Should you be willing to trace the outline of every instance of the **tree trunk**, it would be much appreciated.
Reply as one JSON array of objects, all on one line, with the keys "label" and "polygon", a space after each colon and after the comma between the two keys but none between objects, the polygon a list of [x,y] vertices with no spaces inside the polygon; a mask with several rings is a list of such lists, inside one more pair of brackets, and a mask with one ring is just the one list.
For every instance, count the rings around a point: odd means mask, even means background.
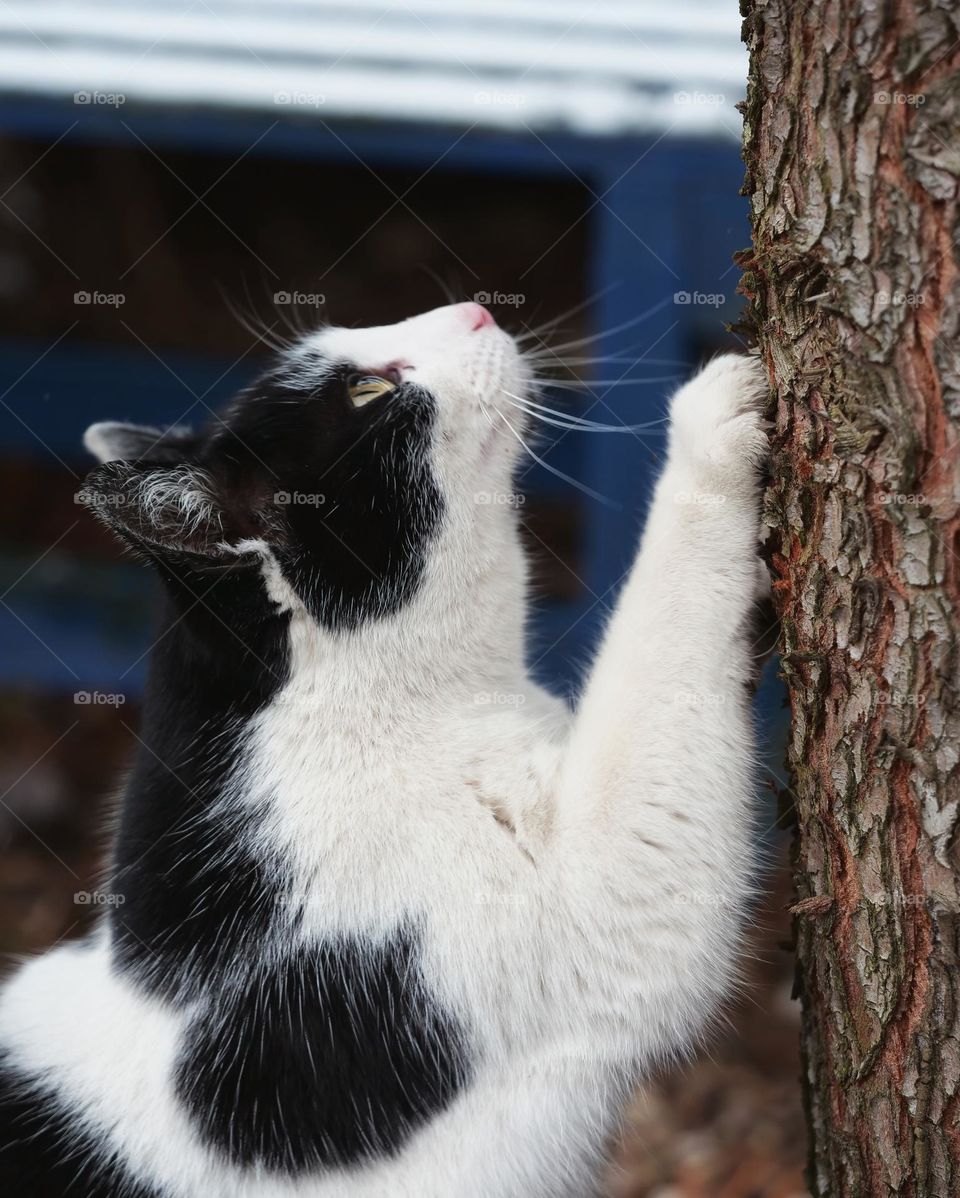
[{"label": "tree trunk", "polygon": [[960,750],[960,453],[960,380],[956,230],[960,145],[960,10],[953,0],[742,0],[751,62],[744,135],[754,247],[740,256],[750,317],[775,390],[774,460],[766,511],[792,716],[789,754],[795,820],[796,943],[813,1192],[822,1195],[960,1195],[960,970],[958,966]]}]

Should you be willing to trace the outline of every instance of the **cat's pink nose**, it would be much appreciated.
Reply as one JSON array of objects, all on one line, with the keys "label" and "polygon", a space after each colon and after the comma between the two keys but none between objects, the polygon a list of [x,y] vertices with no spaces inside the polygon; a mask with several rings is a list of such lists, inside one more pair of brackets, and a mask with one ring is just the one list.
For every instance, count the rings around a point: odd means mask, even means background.
[{"label": "cat's pink nose", "polygon": [[495,325],[495,320],[489,311],[479,303],[472,302],[455,305],[463,314],[469,323],[471,331],[475,331],[487,326]]}]

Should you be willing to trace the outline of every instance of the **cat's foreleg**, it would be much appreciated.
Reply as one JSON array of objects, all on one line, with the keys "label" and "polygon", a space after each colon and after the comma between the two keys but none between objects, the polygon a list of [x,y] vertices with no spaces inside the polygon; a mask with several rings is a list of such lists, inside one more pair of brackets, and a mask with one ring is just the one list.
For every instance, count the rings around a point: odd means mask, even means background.
[{"label": "cat's foreleg", "polygon": [[759,415],[768,384],[758,360],[731,355],[717,359],[679,392],[672,403],[669,460],[657,487],[641,548],[611,621],[576,716],[558,785],[558,892],[562,892],[570,966],[585,983],[567,989],[600,1006],[578,1017],[604,1023],[612,1036],[628,1036],[630,1054],[655,1055],[686,1043],[703,1026],[731,979],[751,870],[754,752],[748,684],[754,669],[749,620],[762,586],[758,557],[759,481],[768,446]]}]

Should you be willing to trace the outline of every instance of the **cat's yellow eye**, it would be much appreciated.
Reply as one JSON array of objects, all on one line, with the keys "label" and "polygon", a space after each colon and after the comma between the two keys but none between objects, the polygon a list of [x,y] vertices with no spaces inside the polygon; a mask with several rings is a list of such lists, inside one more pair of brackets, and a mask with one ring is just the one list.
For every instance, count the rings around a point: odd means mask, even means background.
[{"label": "cat's yellow eye", "polygon": [[382,395],[392,391],[396,388],[396,383],[378,376],[370,376],[352,375],[348,381],[348,393],[352,404],[356,407],[363,406]]}]

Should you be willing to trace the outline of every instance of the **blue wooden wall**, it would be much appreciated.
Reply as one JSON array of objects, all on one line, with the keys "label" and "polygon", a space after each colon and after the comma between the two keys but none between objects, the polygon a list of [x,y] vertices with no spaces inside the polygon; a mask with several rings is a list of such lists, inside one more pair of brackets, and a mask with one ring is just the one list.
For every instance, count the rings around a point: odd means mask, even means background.
[{"label": "blue wooden wall", "polygon": [[[705,338],[715,337],[739,309],[731,254],[748,242],[746,209],[738,194],[742,173],[736,142],[707,144],[664,137],[611,139],[471,133],[450,149],[450,131],[267,121],[259,116],[140,111],[66,110],[59,104],[0,102],[0,128],[9,134],[53,139],[62,135],[75,142],[137,144],[135,134],[156,148],[240,154],[258,140],[253,153],[327,163],[362,162],[427,168],[443,155],[441,169],[543,178],[544,186],[575,175],[588,192],[590,318],[598,339],[592,351],[612,356],[596,368],[595,378],[639,380],[626,386],[595,385],[593,418],[632,424],[661,420],[673,379],[682,378]],[[165,355],[163,363],[145,351],[79,344],[68,337],[56,344],[0,339],[0,441],[4,455],[42,455],[81,475],[87,465],[78,446],[83,429],[94,419],[114,416],[161,424],[214,408],[248,379],[250,366],[182,355]],[[574,687],[635,547],[638,530],[663,446],[659,428],[640,435],[598,436],[560,433],[545,459],[607,498],[603,504],[584,495],[583,600],[540,605],[531,650],[537,673],[566,690]],[[107,616],[110,637],[102,635],[117,576],[101,587],[93,580],[65,622],[62,605],[52,601],[50,575],[42,562],[18,579],[15,561],[2,581],[0,678],[8,682],[51,688],[138,688],[143,678],[143,627],[120,627]],[[532,490],[568,487],[539,466],[527,472],[522,484]],[[681,302],[694,293],[726,295],[725,308]],[[137,599],[146,583],[132,566],[122,600]]]}]

